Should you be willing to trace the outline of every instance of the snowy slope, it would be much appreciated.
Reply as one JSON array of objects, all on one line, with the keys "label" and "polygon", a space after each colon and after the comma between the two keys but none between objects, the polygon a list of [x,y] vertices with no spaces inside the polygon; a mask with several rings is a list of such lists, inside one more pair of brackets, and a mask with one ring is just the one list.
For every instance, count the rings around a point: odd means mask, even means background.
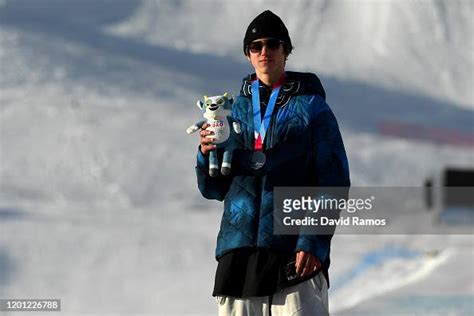
[{"label": "snowy slope", "polygon": [[[239,49],[239,43],[231,44],[227,48],[186,52],[167,41],[152,39],[150,34],[180,35],[181,23],[163,32],[139,33],[136,24],[141,21],[150,29],[150,19],[136,17],[148,9],[157,24],[173,14],[191,19],[190,11],[201,21],[216,23],[223,17],[232,27],[222,32],[212,32],[207,45],[231,39],[231,32],[242,33],[233,27],[255,15],[223,3],[214,22],[201,10],[215,8],[215,2],[205,1],[198,6],[190,2],[70,1],[42,0],[34,1],[2,1],[0,8],[0,191],[0,297],[46,297],[63,299],[63,315],[215,315],[215,303],[211,296],[215,264],[212,257],[222,204],[201,199],[197,191],[193,168],[197,139],[184,133],[185,129],[201,117],[194,103],[203,93],[238,90],[238,78],[249,69],[229,52]],[[420,303],[433,307],[432,300],[450,300],[442,314],[462,314],[473,295],[474,273],[472,269],[473,236],[342,236],[334,238],[331,298],[331,309],[338,313],[378,314],[379,308],[372,298],[378,297],[396,312],[403,303],[407,315],[418,310]],[[381,186],[420,185],[424,178],[445,165],[474,166],[472,149],[386,138],[359,127],[367,123],[359,117],[343,113],[346,105],[366,107],[377,115],[377,96],[384,96],[385,114],[390,117],[389,109],[397,106],[396,100],[409,99],[403,85],[371,77],[366,80],[318,63],[313,69],[329,71],[323,78],[343,130],[354,185]],[[450,126],[467,113],[454,107],[463,103],[444,94],[450,88],[441,84],[443,94],[439,97],[427,90],[416,90],[418,108],[425,117],[433,107],[439,118],[450,117]],[[337,17],[346,14],[341,3],[327,2],[320,10],[332,10]],[[374,102],[358,104],[356,96],[373,93]],[[461,15],[453,13],[461,21],[454,34],[467,32]],[[461,62],[463,71],[452,71],[462,80],[470,66]],[[404,294],[420,297],[410,309]],[[424,253],[435,250],[441,253],[431,261]],[[469,48],[455,48],[458,55],[469,54]],[[367,287],[363,294],[358,293],[361,279]],[[187,38],[181,35],[187,45],[193,44],[194,35]],[[439,123],[438,118],[426,118],[427,122]],[[275,8],[284,13],[285,3]],[[197,33],[200,28],[195,25],[189,29]],[[441,53],[430,45],[435,55]],[[368,4],[366,10],[377,10]],[[263,2],[255,4],[259,11]],[[303,57],[310,64],[313,58]],[[435,288],[442,283],[442,291]]]},{"label": "snowy slope", "polygon": [[[337,235],[334,240],[334,247],[345,249],[337,253],[339,260],[332,267],[333,282],[330,290],[332,309],[335,315],[440,315],[471,315],[474,307],[472,301],[474,289],[472,278],[472,267],[467,265],[474,259],[472,254],[473,240],[472,236],[451,235],[385,236],[345,236]],[[459,270],[465,269],[465,273]]]},{"label": "snowy slope", "polygon": [[191,49],[196,52],[205,52],[242,59],[242,41],[245,28],[255,15],[266,9],[274,10],[287,24],[296,49],[290,59],[289,66],[305,70],[310,70],[340,79],[355,80],[372,85],[381,86],[390,90],[421,93],[468,108],[473,108],[473,59],[474,47],[473,2],[469,0],[441,1],[433,0],[411,1],[338,0],[298,1],[290,3],[284,0],[274,1],[257,1],[225,2],[208,0],[199,2],[188,0],[178,2],[145,0],[130,18],[109,28],[112,33],[144,40],[149,43],[164,45],[182,50]]}]

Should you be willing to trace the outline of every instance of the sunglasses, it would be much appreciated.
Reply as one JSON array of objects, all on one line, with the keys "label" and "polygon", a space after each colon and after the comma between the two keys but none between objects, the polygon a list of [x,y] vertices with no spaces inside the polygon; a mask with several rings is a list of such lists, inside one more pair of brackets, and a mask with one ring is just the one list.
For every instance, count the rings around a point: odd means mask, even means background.
[{"label": "sunglasses", "polygon": [[282,41],[278,39],[268,39],[268,40],[252,42],[248,45],[248,50],[252,53],[260,53],[263,48],[265,45],[268,49],[273,50],[277,50],[283,42],[284,41]]}]

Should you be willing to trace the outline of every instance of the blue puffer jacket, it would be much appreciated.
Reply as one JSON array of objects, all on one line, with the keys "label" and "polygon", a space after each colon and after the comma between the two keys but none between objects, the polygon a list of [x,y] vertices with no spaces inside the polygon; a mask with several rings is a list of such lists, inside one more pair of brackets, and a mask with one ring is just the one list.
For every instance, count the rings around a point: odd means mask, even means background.
[{"label": "blue puffer jacket", "polygon": [[273,234],[273,187],[278,186],[309,186],[350,187],[348,164],[343,143],[335,117],[325,100],[325,93],[316,74],[287,72],[287,78],[281,90],[264,143],[264,151],[267,157],[267,164],[257,172],[248,167],[249,156],[254,147],[253,111],[251,97],[251,85],[254,75],[244,78],[242,89],[233,106],[233,117],[241,124],[242,132],[239,136],[239,149],[234,152],[231,175],[212,178],[208,175],[208,159],[198,150],[196,169],[199,189],[204,197],[209,199],[224,200],[224,212],[217,240],[216,259],[234,249],[242,247],[267,247],[275,250],[293,253],[302,249],[317,256],[327,269],[329,265],[329,258],[331,235],[304,235],[294,236]]}]

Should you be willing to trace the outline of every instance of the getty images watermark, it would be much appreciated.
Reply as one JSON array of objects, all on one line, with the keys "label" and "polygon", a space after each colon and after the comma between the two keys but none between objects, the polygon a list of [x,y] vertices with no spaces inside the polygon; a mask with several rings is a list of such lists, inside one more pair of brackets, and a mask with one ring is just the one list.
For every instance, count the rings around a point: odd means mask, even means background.
[{"label": "getty images watermark", "polygon": [[316,213],[321,212],[327,213],[326,216],[306,216],[302,219],[289,216],[283,217],[283,222],[285,226],[296,225],[339,225],[354,225],[385,226],[387,222],[386,218],[370,218],[366,219],[358,216],[344,217],[334,218],[332,213],[339,210],[344,210],[351,215],[359,212],[373,210],[374,196],[368,199],[358,199],[348,198],[348,199],[332,197],[329,195],[323,195],[317,198],[313,198],[310,196],[302,196],[298,199],[294,199],[288,198],[283,200],[283,212],[288,214],[296,211],[300,211]]},{"label": "getty images watermark", "polygon": [[274,191],[274,233],[287,235],[296,234],[332,234],[336,232],[340,234],[472,234],[474,225],[474,193],[472,187],[452,188],[444,188],[428,193],[424,187],[385,187],[381,188],[355,187],[350,188],[336,187],[276,187]]}]

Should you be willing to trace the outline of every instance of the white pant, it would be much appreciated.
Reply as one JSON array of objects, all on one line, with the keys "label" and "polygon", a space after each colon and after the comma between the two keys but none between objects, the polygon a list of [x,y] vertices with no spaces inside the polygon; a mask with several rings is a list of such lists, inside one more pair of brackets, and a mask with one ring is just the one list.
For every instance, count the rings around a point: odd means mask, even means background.
[{"label": "white pant", "polygon": [[219,308],[219,316],[315,316],[328,316],[328,292],[327,283],[323,273],[320,272],[313,278],[294,286],[283,289],[272,296],[270,305],[270,296],[245,298],[243,299],[225,296],[223,297],[217,297]]}]

